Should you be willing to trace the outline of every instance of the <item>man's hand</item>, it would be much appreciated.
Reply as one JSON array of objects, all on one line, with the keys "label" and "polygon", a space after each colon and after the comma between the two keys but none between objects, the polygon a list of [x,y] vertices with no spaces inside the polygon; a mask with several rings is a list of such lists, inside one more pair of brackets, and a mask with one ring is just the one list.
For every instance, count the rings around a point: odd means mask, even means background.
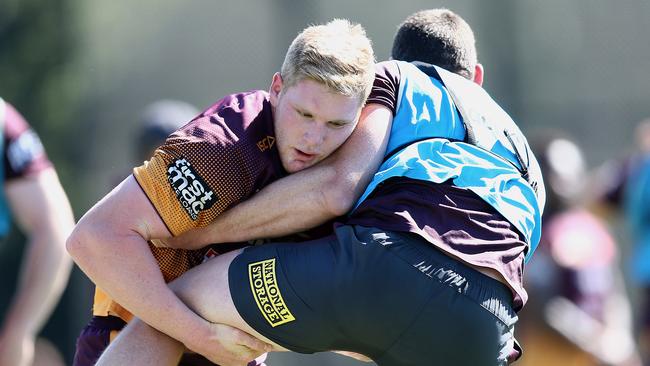
[{"label": "man's hand", "polygon": [[233,366],[246,365],[251,361],[263,354],[273,350],[272,346],[259,340],[247,333],[235,328],[221,324],[210,324],[210,334],[192,342],[193,344],[184,344],[188,349],[204,356],[214,363],[224,366]]},{"label": "man's hand", "polygon": [[32,364],[34,356],[35,339],[31,336],[22,336],[18,334],[5,334],[0,337],[0,366],[28,366]]}]

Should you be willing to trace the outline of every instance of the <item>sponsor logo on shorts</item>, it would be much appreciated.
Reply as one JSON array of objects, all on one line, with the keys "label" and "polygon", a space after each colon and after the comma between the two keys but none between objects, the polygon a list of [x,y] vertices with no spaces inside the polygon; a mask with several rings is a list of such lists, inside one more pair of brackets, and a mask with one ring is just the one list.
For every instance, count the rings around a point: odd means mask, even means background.
[{"label": "sponsor logo on shorts", "polygon": [[275,258],[249,264],[249,279],[252,292],[259,309],[264,317],[272,327],[278,326],[295,320],[295,318],[289,310],[281,295],[276,278]]},{"label": "sponsor logo on shorts", "polygon": [[167,172],[167,178],[179,201],[192,220],[197,220],[199,212],[209,209],[219,199],[207,184],[196,172],[189,162],[183,158],[174,160],[168,167]]}]

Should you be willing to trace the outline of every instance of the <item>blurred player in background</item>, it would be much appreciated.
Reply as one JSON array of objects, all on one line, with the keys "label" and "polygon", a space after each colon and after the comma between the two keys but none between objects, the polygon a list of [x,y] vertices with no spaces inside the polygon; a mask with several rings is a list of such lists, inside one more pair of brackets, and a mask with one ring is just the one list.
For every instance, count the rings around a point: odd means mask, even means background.
[{"label": "blurred player in background", "polygon": [[148,105],[144,110],[141,116],[135,140],[132,145],[134,149],[134,164],[138,165],[149,159],[154,153],[156,149],[164,143],[167,137],[200,114],[200,110],[189,103],[177,100],[159,100]]},{"label": "blurred player in background", "polygon": [[621,158],[608,160],[597,169],[590,178],[586,188],[587,189],[585,199],[593,211],[605,218],[609,218],[612,214],[621,213],[625,204],[625,191],[630,177],[643,165],[643,161],[650,155],[650,118],[639,122],[634,131],[634,143],[632,151],[624,151],[625,155]]},{"label": "blurred player in background", "polygon": [[625,262],[629,268],[628,273],[633,289],[638,292],[639,303],[635,317],[638,328],[640,350],[645,363],[650,365],[650,211],[648,203],[650,199],[650,119],[646,119],[639,122],[634,131],[634,149],[622,158],[609,160],[598,169],[589,180],[588,193],[586,199],[591,209],[603,217],[612,220],[619,219],[620,227],[627,229],[632,241],[632,248]]},{"label": "blurred player in background", "polygon": [[644,120],[637,127],[635,136],[637,141],[638,153],[635,160],[631,163],[628,169],[628,177],[624,189],[624,216],[629,227],[633,244],[631,256],[629,261],[633,283],[639,288],[641,301],[638,314],[640,341],[641,348],[646,364],[650,364],[650,120]]},{"label": "blurred player in background", "polygon": [[[72,210],[52,164],[48,159],[38,137],[25,120],[10,104],[0,99],[0,149],[2,153],[0,173],[3,189],[0,194],[0,236],[7,237],[13,218],[27,238],[26,248],[14,297],[0,329],[0,366],[27,366],[32,364],[38,349],[37,335],[56,306],[69,278],[72,262],[65,252],[65,240],[75,224]],[[44,344],[44,350],[52,350],[51,346]]]},{"label": "blurred player in background", "polygon": [[[132,317],[126,308],[144,319],[168,318],[171,310],[186,307],[165,284],[190,268],[224,251],[244,244],[191,251],[152,247],[147,242],[208,224],[228,208],[249,197],[263,187],[287,174],[306,169],[331,155],[353,133],[374,78],[374,53],[362,27],[343,20],[335,20],[324,25],[307,27],[291,44],[281,71],[273,76],[269,92],[258,90],[226,96],[170,136],[149,161],[134,170],[134,174],[128,178],[86,215],[68,241],[70,254],[77,255],[101,241],[113,253],[84,269],[96,268],[100,273],[112,272],[108,282],[99,276],[98,286],[121,301],[110,303],[107,313],[117,315],[124,319]],[[266,350],[265,344],[236,329],[221,325],[214,325],[208,338],[205,333],[191,333],[186,341],[192,351],[199,338],[214,340],[207,347],[213,352],[222,351],[218,359],[228,364],[253,358]],[[188,309],[190,317],[180,322],[174,332],[190,330],[199,318]],[[152,217],[163,225],[155,229],[147,223]],[[150,211],[144,215],[135,208],[145,205]],[[97,279],[92,271],[88,273],[93,281]],[[166,235],[160,236],[158,229],[163,229]]]},{"label": "blurred player in background", "polygon": [[526,286],[530,294],[529,304],[521,315],[520,333],[526,353],[521,362],[522,366],[543,366],[552,365],[575,366],[615,365],[641,366],[634,339],[630,305],[622,275],[619,269],[617,244],[602,221],[581,205],[587,176],[583,156],[578,146],[559,131],[550,131],[534,136],[532,146],[540,162],[548,190],[542,235],[538,252],[526,268]]}]

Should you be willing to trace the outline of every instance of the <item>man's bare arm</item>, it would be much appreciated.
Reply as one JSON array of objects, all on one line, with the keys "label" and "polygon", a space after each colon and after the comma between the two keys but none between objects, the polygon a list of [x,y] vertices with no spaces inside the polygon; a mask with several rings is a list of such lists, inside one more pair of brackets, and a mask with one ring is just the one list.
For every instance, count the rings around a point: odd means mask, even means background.
[{"label": "man's bare arm", "polygon": [[[75,228],[67,242],[67,249],[77,264],[93,281],[116,301],[136,316],[160,331],[178,340],[188,346],[199,344],[213,333],[209,324],[192,311],[169,289],[146,241],[155,238],[165,238],[171,235],[133,176],[130,176],[86,213]],[[258,343],[262,354],[266,344],[250,338]],[[249,354],[244,354],[241,362],[248,361]]]},{"label": "man's bare arm", "polygon": [[315,166],[283,178],[266,187],[249,199],[228,210],[207,227],[193,230],[175,238],[165,240],[163,245],[180,248],[192,249],[199,248],[211,243],[238,242],[260,238],[278,237],[306,230],[348,212],[362,193],[381,163],[384,155],[392,121],[392,114],[388,108],[375,104],[370,104],[363,109],[359,124],[349,139],[332,156]]},{"label": "man's bare arm", "polygon": [[0,364],[26,365],[32,361],[28,348],[32,347],[36,336],[56,305],[67,283],[72,263],[65,250],[65,240],[74,226],[72,210],[54,169],[50,167],[34,176],[15,179],[6,183],[5,190],[11,209],[12,214],[27,238],[25,254],[21,267],[18,287],[0,333]]}]

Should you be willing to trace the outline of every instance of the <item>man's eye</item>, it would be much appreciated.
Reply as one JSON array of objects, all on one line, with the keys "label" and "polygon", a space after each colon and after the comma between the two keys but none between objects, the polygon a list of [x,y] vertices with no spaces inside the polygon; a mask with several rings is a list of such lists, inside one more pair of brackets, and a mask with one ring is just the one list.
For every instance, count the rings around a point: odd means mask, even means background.
[{"label": "man's eye", "polygon": [[335,128],[340,128],[345,126],[346,124],[347,123],[337,122],[329,122],[330,126],[331,126]]},{"label": "man's eye", "polygon": [[297,111],[299,115],[305,118],[312,118],[312,115],[310,113],[299,111]]}]

